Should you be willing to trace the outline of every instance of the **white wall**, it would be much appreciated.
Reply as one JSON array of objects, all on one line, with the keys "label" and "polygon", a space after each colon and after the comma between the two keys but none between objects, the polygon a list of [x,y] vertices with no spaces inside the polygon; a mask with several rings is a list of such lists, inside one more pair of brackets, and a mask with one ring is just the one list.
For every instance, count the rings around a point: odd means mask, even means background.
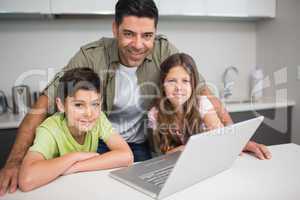
[{"label": "white wall", "polygon": [[[31,73],[31,70],[44,70],[45,75],[37,75],[41,72],[34,72],[36,75],[26,79],[24,82],[30,85],[33,91],[45,86],[47,68],[54,68],[58,69],[64,66],[79,48],[80,46],[92,41],[96,40],[103,36],[111,36],[111,17],[107,17],[88,19],[80,19],[80,16],[73,19],[56,19],[52,20],[34,19],[0,20],[0,65],[1,69],[0,78],[0,89],[10,94],[10,89],[12,85],[26,73]],[[221,21],[211,21],[197,18],[183,19],[169,19],[160,19],[158,32],[167,35],[172,42],[182,51],[190,53],[195,59],[201,72],[205,77],[207,81],[221,87],[221,75],[226,67],[230,65],[234,65],[240,70],[240,74],[233,98],[247,98],[248,93],[248,76],[250,68],[254,66],[256,61],[256,41],[255,22]],[[54,75],[50,71],[49,76]]]},{"label": "white wall", "polygon": [[[271,83],[271,87],[268,87],[266,91],[268,96],[272,96],[275,97],[281,91],[286,90],[288,98],[297,101],[293,111],[292,130],[292,142],[300,144],[300,123],[299,125],[300,117],[300,82],[297,78],[297,73],[296,66],[300,66],[300,37],[300,12],[299,14],[300,6],[300,0],[277,0],[277,11],[275,20],[262,22],[258,23],[257,28],[257,64],[265,68],[266,76],[270,77]],[[285,76],[287,80],[283,80]],[[286,70],[286,77],[284,72]],[[281,79],[283,81],[277,81]]]}]

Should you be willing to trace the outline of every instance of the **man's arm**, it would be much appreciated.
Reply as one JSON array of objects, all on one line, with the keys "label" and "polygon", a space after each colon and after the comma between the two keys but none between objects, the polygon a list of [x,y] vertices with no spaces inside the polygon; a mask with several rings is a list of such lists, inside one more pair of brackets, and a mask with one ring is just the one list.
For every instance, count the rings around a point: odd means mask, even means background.
[{"label": "man's arm", "polygon": [[[212,94],[208,87],[204,86],[200,93],[203,95],[207,96],[210,101],[213,105],[222,123],[226,126],[232,124],[233,122],[229,114],[224,107],[219,99]],[[263,160],[264,159],[271,159],[271,154],[267,147],[265,145],[261,144],[259,144],[253,141],[249,141],[244,148],[243,151],[249,152],[253,153],[256,157]]]},{"label": "man's arm", "polygon": [[[53,109],[55,104],[54,100],[56,95],[56,86],[60,77],[64,73],[58,73],[54,78],[49,84],[44,91],[44,95],[40,96],[38,100],[33,107],[33,111],[38,111],[36,112],[27,114],[19,127],[17,137],[9,156],[4,167],[0,172],[0,196],[2,196],[8,191],[12,193],[16,191],[18,183],[17,184],[17,179],[21,163],[28,149],[31,145],[35,136],[35,130],[40,123],[46,118],[47,114],[48,104],[49,104],[51,110]],[[89,63],[82,49],[80,49],[70,61],[60,72],[73,68],[80,67],[88,67]]]},{"label": "man's arm", "polygon": [[28,149],[32,145],[35,135],[35,131],[37,127],[46,118],[48,105],[48,97],[42,94],[29,113],[25,117],[19,127],[16,139],[8,158],[4,167],[0,172],[0,196],[4,195],[8,191],[11,193],[16,191],[17,187],[17,183],[20,166],[25,155]]}]

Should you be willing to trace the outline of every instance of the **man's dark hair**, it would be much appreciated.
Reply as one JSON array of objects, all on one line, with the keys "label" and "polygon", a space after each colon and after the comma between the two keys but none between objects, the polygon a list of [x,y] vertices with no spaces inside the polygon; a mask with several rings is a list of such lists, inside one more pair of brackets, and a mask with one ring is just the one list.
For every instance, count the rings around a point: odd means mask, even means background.
[{"label": "man's dark hair", "polygon": [[118,1],[115,7],[115,21],[118,26],[122,23],[123,17],[127,16],[146,17],[153,19],[154,19],[155,23],[155,27],[157,27],[158,19],[158,10],[153,0],[118,0]]},{"label": "man's dark hair", "polygon": [[99,77],[92,69],[84,67],[85,68],[77,68],[71,69],[65,72],[63,76],[59,79],[58,90],[57,89],[58,94],[57,94],[60,99],[64,102],[67,97],[69,97],[74,96],[74,95],[77,91],[81,89],[85,90],[94,91],[101,94],[100,83],[100,79]]}]

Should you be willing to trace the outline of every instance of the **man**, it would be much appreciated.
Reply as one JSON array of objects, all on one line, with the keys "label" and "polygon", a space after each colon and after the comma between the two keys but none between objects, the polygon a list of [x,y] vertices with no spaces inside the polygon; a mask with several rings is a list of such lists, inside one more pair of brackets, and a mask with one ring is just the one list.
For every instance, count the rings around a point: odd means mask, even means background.
[{"label": "man", "polygon": [[[178,51],[164,36],[155,36],[158,19],[158,12],[154,2],[151,0],[119,0],[116,5],[115,18],[113,25],[113,30],[114,38],[103,38],[97,41],[81,47],[80,51],[71,59],[69,63],[62,72],[57,74],[53,81],[49,84],[32,109],[39,112],[32,112],[26,115],[19,128],[16,140],[5,166],[0,173],[0,195],[4,195],[6,191],[13,192],[17,189],[17,178],[20,165],[27,150],[32,144],[35,134],[36,127],[46,118],[48,105],[50,106],[50,111],[54,111],[53,107],[58,80],[62,75],[64,70],[77,67],[90,67],[99,75],[103,83],[103,103],[102,107],[113,125],[129,144],[134,154],[135,161],[148,160],[151,156],[146,140],[145,128],[145,118],[147,110],[149,109],[158,89],[157,84],[159,80],[159,65],[165,58]],[[201,87],[203,95],[207,95],[217,111],[220,118],[224,124],[228,124],[232,123],[231,118],[217,99],[213,97],[207,88],[204,83]],[[265,146],[253,142],[249,142],[244,150],[254,152],[258,158],[262,159],[271,157],[268,150]],[[105,151],[101,142],[99,152]]]}]

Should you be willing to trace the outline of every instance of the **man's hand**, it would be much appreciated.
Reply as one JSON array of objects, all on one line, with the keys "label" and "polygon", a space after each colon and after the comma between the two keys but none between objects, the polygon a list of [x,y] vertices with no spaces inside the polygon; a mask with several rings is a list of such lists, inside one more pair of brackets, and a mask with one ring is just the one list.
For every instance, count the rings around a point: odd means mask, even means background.
[{"label": "man's hand", "polygon": [[18,184],[18,176],[21,164],[24,157],[28,149],[32,145],[35,135],[35,130],[42,122],[46,117],[48,105],[48,98],[46,95],[42,95],[33,106],[31,112],[27,113],[19,127],[18,132],[16,139],[9,156],[4,167],[0,172],[0,196],[3,196],[7,191],[11,193],[15,192],[17,188]]},{"label": "man's hand", "polygon": [[254,154],[257,158],[262,160],[267,159],[271,159],[271,157],[272,157],[270,152],[266,146],[262,144],[259,144],[255,142],[251,141],[249,141],[244,148],[243,151],[250,152]]},{"label": "man's hand", "polygon": [[4,194],[7,192],[12,193],[16,191],[18,183],[18,176],[21,164],[22,163],[16,162],[7,162],[5,166],[0,172],[0,196],[6,195]]}]

